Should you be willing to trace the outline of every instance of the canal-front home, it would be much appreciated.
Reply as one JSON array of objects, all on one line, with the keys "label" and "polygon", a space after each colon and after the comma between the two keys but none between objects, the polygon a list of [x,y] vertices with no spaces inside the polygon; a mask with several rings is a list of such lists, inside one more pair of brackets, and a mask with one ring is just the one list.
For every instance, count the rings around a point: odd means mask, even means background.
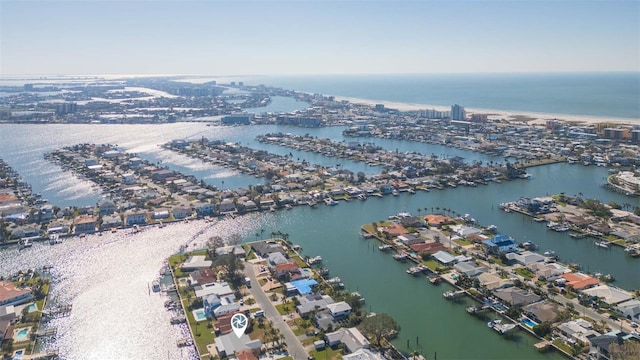
[{"label": "canal-front home", "polygon": [[33,300],[31,289],[27,287],[23,288],[18,288],[11,282],[0,281],[0,306],[15,305],[19,305]]},{"label": "canal-front home", "polygon": [[87,233],[91,233],[95,232],[96,226],[97,221],[95,217],[87,215],[83,216],[80,216],[74,220],[75,230],[73,231],[77,234]]}]

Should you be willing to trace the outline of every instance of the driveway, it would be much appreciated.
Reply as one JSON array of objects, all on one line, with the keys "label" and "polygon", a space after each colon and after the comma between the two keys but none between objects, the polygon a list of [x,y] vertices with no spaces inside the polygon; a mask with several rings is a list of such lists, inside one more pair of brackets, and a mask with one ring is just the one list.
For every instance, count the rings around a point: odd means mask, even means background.
[{"label": "driveway", "polygon": [[271,302],[266,294],[262,289],[255,275],[254,265],[245,261],[245,276],[250,278],[252,286],[250,290],[251,293],[265,313],[266,318],[270,320],[276,328],[278,328],[284,336],[291,356],[296,360],[300,359],[305,360],[307,359],[308,355],[301,343],[290,328],[283,319],[281,314],[277,310]]}]

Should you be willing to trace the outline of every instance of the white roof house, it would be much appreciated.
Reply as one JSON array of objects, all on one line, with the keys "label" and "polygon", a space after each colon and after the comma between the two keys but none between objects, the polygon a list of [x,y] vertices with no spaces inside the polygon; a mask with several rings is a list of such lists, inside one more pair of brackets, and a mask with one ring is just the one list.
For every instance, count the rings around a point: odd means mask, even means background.
[{"label": "white roof house", "polygon": [[617,309],[626,317],[636,321],[640,321],[640,300],[636,299],[632,299],[621,303],[617,305]]},{"label": "white roof house", "polygon": [[227,282],[212,282],[214,283],[205,284],[195,288],[195,293],[196,297],[203,297],[212,294],[216,295],[220,298],[233,293],[233,291],[230,287]]},{"label": "white roof house", "polygon": [[203,255],[196,255],[190,257],[182,264],[181,268],[184,270],[188,270],[205,269],[211,267],[212,263],[213,262],[209,260],[205,260],[205,256]]},{"label": "white roof house", "polygon": [[433,254],[432,253],[432,257],[436,259],[439,262],[445,265],[455,262],[455,257],[453,256],[449,253],[441,250]]},{"label": "white roof house", "polygon": [[591,296],[595,296],[603,299],[603,301],[610,305],[620,303],[632,299],[632,294],[625,290],[611,286],[607,285],[600,285],[582,291],[582,292]]},{"label": "white roof house", "polygon": [[520,253],[511,252],[506,254],[507,259],[515,261],[523,265],[526,265],[538,262],[545,262],[545,257],[539,254],[529,251],[524,251]]}]

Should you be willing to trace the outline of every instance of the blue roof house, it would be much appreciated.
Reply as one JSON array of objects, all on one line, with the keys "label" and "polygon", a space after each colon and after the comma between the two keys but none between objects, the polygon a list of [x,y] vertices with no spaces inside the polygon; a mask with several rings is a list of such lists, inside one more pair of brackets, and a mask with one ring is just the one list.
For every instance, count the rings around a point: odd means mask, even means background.
[{"label": "blue roof house", "polygon": [[487,252],[494,254],[508,253],[512,252],[517,251],[517,243],[513,239],[506,235],[496,235],[496,236],[488,240],[483,241],[483,244],[486,248]]}]

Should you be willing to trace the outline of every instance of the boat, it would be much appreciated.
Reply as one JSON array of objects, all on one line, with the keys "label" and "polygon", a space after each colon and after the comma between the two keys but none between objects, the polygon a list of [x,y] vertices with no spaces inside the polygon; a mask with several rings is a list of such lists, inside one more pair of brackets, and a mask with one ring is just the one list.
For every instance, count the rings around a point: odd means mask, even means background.
[{"label": "boat", "polygon": [[306,261],[308,265],[311,265],[321,263],[323,260],[321,256],[314,256],[316,257],[308,258],[307,261]]},{"label": "boat", "polygon": [[327,283],[338,287],[339,288],[344,288],[345,286],[344,284],[339,277],[336,277],[326,280]]},{"label": "boat", "polygon": [[565,232],[569,230],[570,229],[569,226],[565,225],[558,224],[558,225],[551,228],[553,230],[557,232]]},{"label": "boat", "polygon": [[518,325],[510,323],[508,324],[503,324],[501,320],[500,319],[496,319],[488,322],[487,325],[491,328],[498,332],[498,333],[503,334],[509,331],[514,329]]},{"label": "boat", "polygon": [[448,291],[442,294],[445,299],[454,299],[464,294],[464,292],[463,290],[460,290],[456,291]]},{"label": "boat", "polygon": [[330,198],[326,198],[324,201],[327,206],[334,206],[338,204],[338,202],[333,199],[329,197]]},{"label": "boat", "polygon": [[317,204],[318,203],[314,200],[309,200],[308,202],[307,200],[307,205],[310,207],[314,208]]},{"label": "boat", "polygon": [[398,191],[394,189],[392,192],[393,197],[394,196],[398,196],[399,194],[399,192]]},{"label": "boat", "polygon": [[603,241],[596,241],[594,244],[598,247],[605,248],[609,248],[609,244],[607,242]]},{"label": "boat", "polygon": [[193,341],[192,340],[188,338],[184,338],[177,341],[177,346],[180,347],[185,347],[193,345]]},{"label": "boat", "polygon": [[159,292],[161,290],[160,287],[160,282],[158,280],[154,280],[152,283],[152,288],[153,292]]},{"label": "boat", "polygon": [[355,291],[351,293],[351,296],[356,297],[359,301],[360,303],[364,303],[365,301],[365,299],[359,292]]},{"label": "boat", "polygon": [[22,249],[23,249],[31,247],[33,244],[31,240],[29,239],[22,239],[18,241],[20,251]]},{"label": "boat", "polygon": [[543,217],[535,217],[532,219],[536,222],[543,222],[547,220]]},{"label": "boat", "polygon": [[424,272],[427,268],[423,265],[417,265],[406,270],[407,274],[409,274],[415,276],[416,276]]},{"label": "boat", "polygon": [[186,317],[182,316],[175,316],[171,318],[170,321],[171,324],[176,324],[185,323],[186,321]]},{"label": "boat", "polygon": [[576,239],[580,239],[586,237],[587,235],[583,233],[573,232],[572,232],[568,235],[571,237]]},{"label": "boat", "polygon": [[522,242],[521,247],[527,250],[535,249],[537,248],[536,244],[530,241],[527,241],[523,243]]},{"label": "boat", "polygon": [[385,245],[381,245],[378,247],[380,251],[388,251],[394,248],[392,247],[394,246],[387,244],[383,244]]},{"label": "boat", "polygon": [[544,256],[551,257],[555,256],[555,251],[551,250],[548,250],[543,253]]},{"label": "boat", "polygon": [[60,243],[59,236],[58,234],[52,234],[49,239],[49,243],[50,245],[54,245]]},{"label": "boat", "polygon": [[432,276],[428,278],[428,280],[431,284],[436,285],[440,284],[441,280],[442,282],[442,277],[438,275],[434,276]]},{"label": "boat", "polygon": [[398,253],[393,255],[393,259],[399,261],[405,261],[408,257],[409,256],[405,253]]},{"label": "boat", "polygon": [[490,225],[486,227],[486,230],[493,233],[497,232],[497,228],[498,229],[496,225]]}]

